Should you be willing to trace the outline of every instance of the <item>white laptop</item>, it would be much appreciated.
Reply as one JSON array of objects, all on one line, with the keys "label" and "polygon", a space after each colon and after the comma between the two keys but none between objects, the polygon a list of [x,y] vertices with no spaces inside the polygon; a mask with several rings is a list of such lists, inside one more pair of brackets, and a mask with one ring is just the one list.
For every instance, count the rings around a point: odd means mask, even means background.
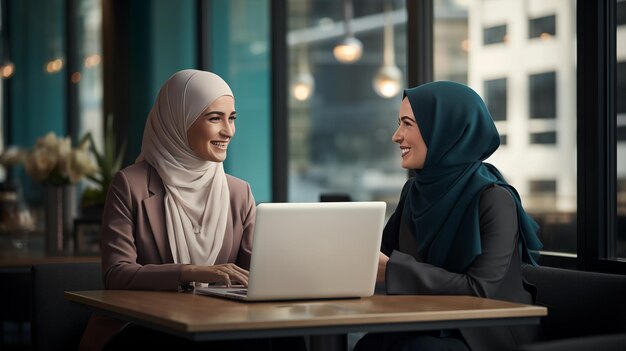
[{"label": "white laptop", "polygon": [[256,218],[248,288],[231,288],[210,286],[205,288],[196,288],[196,293],[250,301],[307,299],[346,298],[371,296],[374,291],[386,206],[385,202],[322,202],[320,203],[264,203],[257,206]]}]

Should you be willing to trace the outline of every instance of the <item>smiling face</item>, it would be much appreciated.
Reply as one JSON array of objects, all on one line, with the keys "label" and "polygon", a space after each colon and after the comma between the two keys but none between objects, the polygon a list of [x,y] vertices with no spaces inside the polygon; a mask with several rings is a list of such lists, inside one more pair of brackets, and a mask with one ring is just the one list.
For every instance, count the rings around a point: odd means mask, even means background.
[{"label": "smiling face", "polygon": [[188,143],[193,152],[200,158],[207,161],[222,162],[226,159],[228,145],[235,132],[235,126],[236,112],[234,108],[234,98],[231,96],[221,96],[205,109],[187,131],[187,135]]},{"label": "smiling face", "polygon": [[400,144],[402,161],[401,166],[406,169],[423,169],[427,152],[427,147],[422,137],[421,133],[411,106],[406,96],[402,102],[399,115],[398,123],[398,127],[392,137],[393,142]]}]

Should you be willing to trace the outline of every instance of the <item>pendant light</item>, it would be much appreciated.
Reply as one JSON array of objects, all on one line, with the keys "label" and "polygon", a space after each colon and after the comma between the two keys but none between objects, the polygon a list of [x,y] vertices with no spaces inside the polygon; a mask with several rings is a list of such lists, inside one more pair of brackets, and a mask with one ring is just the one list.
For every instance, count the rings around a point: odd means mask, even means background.
[{"label": "pendant light", "polygon": [[400,91],[402,87],[402,73],[395,63],[394,44],[394,30],[391,15],[391,6],[387,3],[385,7],[384,46],[383,53],[383,64],[376,75],[373,81],[373,88],[378,95],[384,98],[391,98],[397,95]]},{"label": "pendant light", "polygon": [[291,91],[294,98],[299,101],[305,101],[309,99],[312,95],[315,87],[314,80],[313,76],[311,74],[308,62],[307,50],[303,47],[300,51],[300,56],[298,60],[298,66],[297,73],[291,88]]},{"label": "pendant light", "polygon": [[358,39],[354,37],[351,27],[351,23],[353,15],[353,9],[352,0],[343,0],[344,8],[344,19],[345,35],[344,39],[335,46],[333,50],[333,54],[338,61],[345,64],[350,64],[356,62],[361,58],[363,49],[362,44]]}]

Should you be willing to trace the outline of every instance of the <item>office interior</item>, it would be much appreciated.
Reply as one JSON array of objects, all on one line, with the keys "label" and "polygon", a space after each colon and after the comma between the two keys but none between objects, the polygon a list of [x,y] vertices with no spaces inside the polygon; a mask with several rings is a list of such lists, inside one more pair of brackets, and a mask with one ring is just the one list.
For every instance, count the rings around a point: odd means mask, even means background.
[{"label": "office interior", "polygon": [[[626,275],[626,1],[620,0],[96,0],[1,0],[0,103],[0,182],[0,246],[2,281],[0,349],[32,350],[29,269],[33,264],[99,261],[98,230],[107,180],[116,170],[134,163],[140,151],[144,123],[162,83],[177,70],[192,68],[214,72],[228,81],[236,98],[237,129],[224,164],[226,172],[249,182],[257,202],[318,202],[326,196],[357,201],[386,201],[389,216],[396,206],[402,187],[410,174],[400,167],[400,152],[392,140],[403,89],[436,80],[449,80],[469,85],[485,100],[500,134],[501,146],[489,159],[518,190],[525,208],[541,226],[541,265],[576,271]],[[39,142],[54,140],[69,146],[77,159],[99,168],[88,174],[36,175],[26,169]],[[598,299],[611,292],[597,291]],[[14,293],[23,284],[26,292]]]}]

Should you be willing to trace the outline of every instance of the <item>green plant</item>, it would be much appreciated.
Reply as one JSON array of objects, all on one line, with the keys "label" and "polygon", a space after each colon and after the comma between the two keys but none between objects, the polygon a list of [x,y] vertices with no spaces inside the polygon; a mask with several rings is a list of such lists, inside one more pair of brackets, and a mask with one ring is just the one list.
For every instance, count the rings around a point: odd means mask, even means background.
[{"label": "green plant", "polygon": [[106,199],[107,192],[114,175],[119,171],[121,167],[126,146],[126,141],[124,141],[121,147],[117,150],[116,143],[116,137],[113,128],[113,119],[111,115],[107,119],[104,134],[104,149],[101,153],[96,147],[90,132],[85,137],[90,141],[90,149],[94,156],[99,169],[99,173],[88,176],[88,179],[97,184],[98,188],[88,187],[83,193],[81,203],[82,207],[103,205]]}]

